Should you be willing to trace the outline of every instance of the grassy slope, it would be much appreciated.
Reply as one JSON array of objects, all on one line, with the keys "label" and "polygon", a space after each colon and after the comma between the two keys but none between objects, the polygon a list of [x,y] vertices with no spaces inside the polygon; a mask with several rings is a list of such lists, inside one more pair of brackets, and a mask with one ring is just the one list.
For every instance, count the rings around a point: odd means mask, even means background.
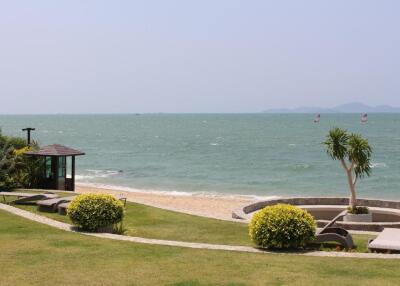
[{"label": "grassy slope", "polygon": [[[124,226],[127,230],[126,235],[172,240],[180,240],[194,242],[203,242],[236,245],[252,245],[248,236],[246,224],[217,220],[190,215],[169,211],[134,203],[127,203],[126,214],[124,220]],[[59,215],[55,213],[38,212],[36,205],[17,205],[17,207],[64,222],[71,223],[68,217]]]},{"label": "grassy slope", "polygon": [[[248,235],[248,228],[246,224],[212,219],[179,213],[134,203],[127,203],[124,225],[127,230],[126,235],[171,240],[234,245],[253,245]],[[36,205],[17,205],[17,207],[64,222],[71,223],[68,217],[59,215],[55,213],[38,212]],[[374,237],[367,235],[352,235],[357,246],[357,252],[366,252],[367,241]],[[328,247],[323,247],[324,250],[335,249],[335,245],[328,245]],[[61,195],[70,195],[70,193],[58,193]]]},{"label": "grassy slope", "polygon": [[321,285],[397,285],[400,280],[400,261],[390,260],[367,260],[344,258],[328,258],[306,257],[272,254],[251,254],[222,251],[196,250],[181,248],[145,245],[88,237],[78,234],[61,231],[0,211],[0,286],[39,285],[149,285]]}]

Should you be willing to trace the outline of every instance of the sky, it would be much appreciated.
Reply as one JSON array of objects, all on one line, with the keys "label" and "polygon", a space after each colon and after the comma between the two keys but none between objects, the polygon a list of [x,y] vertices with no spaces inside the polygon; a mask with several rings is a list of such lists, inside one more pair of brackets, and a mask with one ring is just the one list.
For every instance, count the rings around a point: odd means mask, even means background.
[{"label": "sky", "polygon": [[292,108],[302,106],[331,107],[340,104],[357,101],[372,105],[386,104],[400,107],[400,0],[383,0],[289,1],[181,0],[112,1],[62,0],[10,1],[0,0],[0,114],[55,113],[139,113],[168,112],[174,113],[221,112],[258,112],[272,108]]}]

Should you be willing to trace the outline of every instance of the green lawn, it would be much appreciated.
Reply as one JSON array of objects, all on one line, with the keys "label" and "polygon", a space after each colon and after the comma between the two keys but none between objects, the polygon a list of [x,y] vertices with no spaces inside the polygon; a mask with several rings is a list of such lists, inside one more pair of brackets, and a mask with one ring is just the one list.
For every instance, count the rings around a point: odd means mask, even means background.
[{"label": "green lawn", "polygon": [[200,250],[138,244],[91,237],[59,230],[0,211],[0,285],[5,286],[38,285],[48,286],[61,285],[188,285],[196,286],[211,285],[362,285],[397,285],[400,280],[400,260],[387,260],[340,258],[325,258],[272,254],[236,253],[225,251]]},{"label": "green lawn", "polygon": [[[124,225],[126,229],[126,235],[169,240],[234,245],[243,245],[252,246],[253,244],[249,238],[247,225],[242,223],[225,221],[184,214],[134,203],[127,203],[124,221]],[[46,216],[59,221],[71,223],[68,217],[54,213],[38,212],[36,205],[16,205],[16,207]],[[374,237],[369,235],[352,235],[357,246],[356,252],[366,252],[367,241]],[[324,250],[335,250],[336,245],[333,244],[320,247]]]},{"label": "green lawn", "polygon": [[[252,245],[247,232],[247,225],[245,224],[206,218],[169,211],[134,203],[127,203],[124,221],[124,226],[127,230],[125,234],[127,235],[170,240],[176,240],[194,242],[200,242],[235,245]],[[38,211],[36,205],[13,205],[16,207],[49,217],[62,222],[71,223],[68,217],[52,213],[42,212]]]}]

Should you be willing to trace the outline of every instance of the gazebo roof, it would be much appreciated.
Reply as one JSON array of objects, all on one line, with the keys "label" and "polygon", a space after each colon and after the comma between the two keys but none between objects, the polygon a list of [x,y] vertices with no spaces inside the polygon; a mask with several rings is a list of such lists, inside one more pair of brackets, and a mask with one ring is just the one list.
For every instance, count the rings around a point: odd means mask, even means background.
[{"label": "gazebo roof", "polygon": [[85,155],[85,153],[81,151],[57,144],[53,144],[53,145],[44,146],[38,150],[29,151],[25,152],[26,155],[39,156],[54,156],[58,157],[63,156],[74,156]]}]

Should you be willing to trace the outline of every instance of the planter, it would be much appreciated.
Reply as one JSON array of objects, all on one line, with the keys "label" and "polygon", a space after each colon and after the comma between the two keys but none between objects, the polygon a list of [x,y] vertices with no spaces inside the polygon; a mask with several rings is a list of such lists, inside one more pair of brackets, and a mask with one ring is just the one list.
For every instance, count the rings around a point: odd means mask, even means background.
[{"label": "planter", "polygon": [[343,221],[346,222],[372,222],[372,213],[364,214],[352,214],[348,213],[343,217]]}]

